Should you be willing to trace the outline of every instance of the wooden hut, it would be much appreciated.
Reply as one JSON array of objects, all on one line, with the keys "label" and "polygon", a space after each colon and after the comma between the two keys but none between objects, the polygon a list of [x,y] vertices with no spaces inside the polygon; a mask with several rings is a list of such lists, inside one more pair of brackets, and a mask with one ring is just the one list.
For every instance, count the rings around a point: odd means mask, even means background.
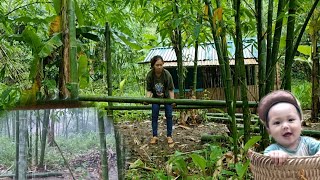
[{"label": "wooden hut", "polygon": [[[209,99],[221,100],[225,99],[222,79],[219,67],[218,57],[213,43],[206,43],[204,44],[200,44],[198,48],[197,79],[197,85],[196,89],[197,93],[197,98],[204,98],[204,96]],[[246,70],[248,90],[248,99],[251,101],[258,100],[258,92],[257,77],[258,69],[257,54],[257,50],[254,45],[254,39],[248,39],[243,41],[244,46],[243,49],[245,66]],[[142,63],[149,63],[152,57],[156,55],[162,56],[165,62],[164,66],[172,75],[175,87],[176,95],[178,92],[178,83],[177,64],[177,60],[175,52],[173,47],[155,47],[157,48],[152,48]],[[186,96],[188,96],[188,93],[192,87],[193,83],[194,63],[194,59],[195,47],[183,47],[183,65],[186,69],[185,88]],[[234,58],[235,50],[235,46],[233,41],[228,41],[228,51],[229,55],[232,74],[233,74],[235,61]],[[238,99],[240,97],[238,94]]]}]

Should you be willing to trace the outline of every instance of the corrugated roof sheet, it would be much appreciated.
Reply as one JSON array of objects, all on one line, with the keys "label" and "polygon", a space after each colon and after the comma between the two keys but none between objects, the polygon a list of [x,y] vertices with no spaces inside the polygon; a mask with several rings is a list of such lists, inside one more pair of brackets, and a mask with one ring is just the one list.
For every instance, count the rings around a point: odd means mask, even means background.
[{"label": "corrugated roof sheet", "polygon": [[[198,66],[215,65],[219,65],[217,53],[214,46],[214,43],[208,43],[199,45],[198,50]],[[173,47],[155,47],[157,48],[152,48],[142,63],[146,63],[150,62],[151,58],[156,55],[162,56],[165,62],[165,66],[176,66],[176,62],[177,60],[175,52]],[[258,64],[256,60],[257,56],[257,50],[254,44],[254,39],[248,39],[243,41],[244,48],[243,49],[245,64]],[[183,56],[184,66],[193,66],[193,64],[195,49],[194,47],[184,47],[182,52]],[[228,51],[230,60],[234,59],[235,53],[235,46],[233,41],[228,41]],[[232,65],[232,62],[229,63]]]}]

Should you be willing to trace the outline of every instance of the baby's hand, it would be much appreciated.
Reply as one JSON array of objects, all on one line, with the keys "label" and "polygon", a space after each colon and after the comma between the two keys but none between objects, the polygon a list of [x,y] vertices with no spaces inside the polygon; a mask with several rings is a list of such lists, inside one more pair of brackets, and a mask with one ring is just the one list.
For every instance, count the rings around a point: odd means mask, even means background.
[{"label": "baby's hand", "polygon": [[279,150],[274,150],[276,151],[272,151],[267,154],[267,156],[269,156],[274,164],[276,165],[280,165],[279,166],[284,164],[284,163],[287,159],[289,156],[288,154],[283,151]]}]

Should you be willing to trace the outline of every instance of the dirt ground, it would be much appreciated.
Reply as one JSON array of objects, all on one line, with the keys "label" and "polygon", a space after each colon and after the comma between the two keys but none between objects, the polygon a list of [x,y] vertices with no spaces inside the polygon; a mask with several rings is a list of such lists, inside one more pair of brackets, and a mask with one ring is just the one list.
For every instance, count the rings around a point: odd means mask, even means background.
[{"label": "dirt ground", "polygon": [[174,144],[168,145],[166,138],[166,120],[162,119],[159,120],[158,131],[158,136],[159,138],[158,143],[153,145],[149,144],[151,139],[152,135],[151,121],[136,122],[132,123],[126,122],[119,124],[115,127],[118,127],[124,140],[124,147],[127,153],[126,155],[127,159],[127,164],[132,163],[139,159],[148,165],[155,164],[159,167],[165,166],[165,163],[175,151],[178,151],[186,153],[191,152],[197,150],[203,149],[205,145],[201,141],[201,136],[204,134],[226,135],[227,131],[228,131],[226,125],[210,122],[192,126],[183,126],[176,123],[173,128],[173,136]]}]

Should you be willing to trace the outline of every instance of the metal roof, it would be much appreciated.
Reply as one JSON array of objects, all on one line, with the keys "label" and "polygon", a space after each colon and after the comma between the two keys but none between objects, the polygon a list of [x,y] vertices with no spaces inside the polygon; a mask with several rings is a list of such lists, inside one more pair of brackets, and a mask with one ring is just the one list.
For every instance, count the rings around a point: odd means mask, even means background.
[{"label": "metal roof", "polygon": [[[206,43],[204,44],[200,44],[198,48],[198,66],[219,65],[217,53],[213,43]],[[152,48],[142,63],[146,63],[150,62],[151,58],[156,55],[162,56],[165,62],[164,66],[177,66],[177,60],[175,52],[173,47],[155,47],[157,48]],[[243,46],[244,46],[243,50],[245,62],[245,64],[258,64],[256,60],[257,58],[257,50],[254,44],[255,43],[253,39],[248,39],[243,41]],[[194,47],[184,47],[182,51],[183,61],[184,66],[193,66],[193,64],[195,49]],[[230,65],[234,64],[233,60],[235,55],[235,46],[233,41],[228,41],[228,55],[230,59]]]}]

